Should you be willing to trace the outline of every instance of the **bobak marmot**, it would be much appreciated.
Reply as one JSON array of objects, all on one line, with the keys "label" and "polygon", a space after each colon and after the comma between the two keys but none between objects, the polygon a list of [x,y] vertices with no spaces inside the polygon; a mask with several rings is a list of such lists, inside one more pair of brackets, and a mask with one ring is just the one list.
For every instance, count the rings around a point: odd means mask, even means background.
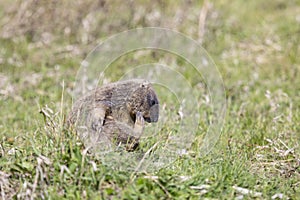
[{"label": "bobak marmot", "polygon": [[68,119],[68,125],[75,125],[77,130],[83,139],[89,138],[90,141],[96,142],[97,138],[103,139],[102,136],[106,137],[111,142],[118,144],[125,144],[127,150],[134,150],[138,145],[138,141],[143,131],[144,125],[144,121],[150,123],[158,121],[159,113],[159,104],[157,96],[151,84],[147,81],[140,79],[134,79],[132,80],[122,81],[109,84],[97,88],[78,100],[74,105]]}]

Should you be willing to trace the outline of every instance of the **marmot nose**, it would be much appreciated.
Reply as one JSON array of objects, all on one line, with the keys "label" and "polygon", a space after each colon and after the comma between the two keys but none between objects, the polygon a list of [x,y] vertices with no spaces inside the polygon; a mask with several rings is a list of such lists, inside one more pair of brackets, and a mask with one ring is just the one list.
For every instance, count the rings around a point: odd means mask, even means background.
[{"label": "marmot nose", "polygon": [[159,105],[157,104],[153,106],[150,108],[150,121],[153,122],[157,122],[159,117]]}]

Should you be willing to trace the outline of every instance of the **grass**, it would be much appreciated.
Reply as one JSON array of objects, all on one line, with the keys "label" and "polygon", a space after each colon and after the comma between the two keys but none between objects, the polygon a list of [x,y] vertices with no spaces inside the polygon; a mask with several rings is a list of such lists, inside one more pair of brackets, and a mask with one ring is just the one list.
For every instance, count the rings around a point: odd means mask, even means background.
[{"label": "grass", "polygon": [[[27,5],[21,1],[13,3],[3,0],[0,4],[0,45],[0,194],[2,199],[18,198],[85,199],[195,199],[203,198],[212,199],[254,198],[261,199],[279,198],[286,199],[297,199],[300,195],[300,125],[300,62],[299,58],[300,46],[300,2],[296,0],[287,1],[275,0],[245,2],[241,0],[211,2],[207,13],[203,45],[218,66],[224,81],[227,101],[227,109],[226,120],[221,137],[213,150],[205,157],[198,156],[196,147],[170,165],[157,171],[136,173],[128,171],[119,171],[103,164],[100,159],[86,152],[83,145],[73,132],[62,127],[65,117],[71,108],[72,99],[70,94],[80,63],[96,44],[115,33],[136,27],[151,26],[160,26],[175,29],[197,40],[198,34],[198,18],[203,2],[196,3],[192,1],[178,4],[171,1],[165,1],[161,4],[157,1],[138,1],[133,5],[126,5],[120,2],[96,4],[89,0],[84,3],[65,3],[58,7],[50,3],[35,4],[28,0],[27,11],[34,13],[37,7],[44,8],[55,15],[35,13],[40,19],[24,17],[21,22],[15,17],[19,11],[17,4]],[[113,62],[113,71],[108,78],[114,81],[122,72],[122,66],[158,62],[188,66],[185,62],[173,55],[157,52],[153,54],[147,51],[140,57],[133,54]],[[167,96],[162,98],[171,117],[175,115],[171,107],[173,99]],[[206,118],[200,118],[199,138],[207,127]],[[188,80],[195,81],[193,71],[184,72]],[[173,127],[167,125],[160,134],[170,131]],[[62,14],[62,9],[73,8]],[[199,98],[200,103],[205,102],[205,98]],[[172,118],[168,118],[169,125],[173,123]],[[92,26],[82,27],[83,22]]]}]

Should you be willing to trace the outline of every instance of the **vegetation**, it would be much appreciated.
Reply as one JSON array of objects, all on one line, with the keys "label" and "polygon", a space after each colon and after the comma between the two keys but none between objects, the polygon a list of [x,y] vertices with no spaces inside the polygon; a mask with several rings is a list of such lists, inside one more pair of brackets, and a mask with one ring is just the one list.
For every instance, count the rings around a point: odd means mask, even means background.
[{"label": "vegetation", "polygon": [[[296,0],[285,1],[281,0],[250,1],[236,0],[208,1],[141,1],[82,1],[40,1],[32,0],[11,2],[6,0],[0,0],[0,7],[0,185],[0,194],[2,199],[18,198],[87,199],[197,199],[201,198],[214,199],[252,198],[263,199],[297,199],[300,195],[300,76],[300,1]],[[103,164],[98,158],[87,152],[75,133],[64,128],[64,120],[72,105],[71,92],[74,86],[74,81],[81,62],[97,44],[113,34],[130,29],[148,26],[156,26],[174,29],[200,42],[216,63],[224,81],[227,103],[227,112],[222,134],[214,149],[205,157],[198,156],[196,147],[170,165],[155,172],[141,172],[119,171]],[[114,71],[108,79],[115,80],[123,71],[122,66],[161,61],[167,64],[188,65],[176,56],[158,52],[154,55],[146,51],[142,60],[134,53],[113,63]],[[165,105],[172,104],[172,98],[166,98]],[[200,119],[200,127],[205,127],[205,119]],[[192,72],[186,71],[187,79],[192,78]],[[170,116],[177,114],[170,109]],[[168,131],[173,127],[167,127],[163,131]]]}]

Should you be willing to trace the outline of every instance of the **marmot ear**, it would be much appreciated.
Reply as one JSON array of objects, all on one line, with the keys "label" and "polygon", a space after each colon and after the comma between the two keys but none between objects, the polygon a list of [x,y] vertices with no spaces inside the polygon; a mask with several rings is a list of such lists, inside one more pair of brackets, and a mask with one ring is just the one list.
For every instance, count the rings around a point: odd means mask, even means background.
[{"label": "marmot ear", "polygon": [[148,87],[149,86],[149,82],[147,81],[143,81],[145,82],[141,83],[140,87],[145,88],[143,87]]}]

